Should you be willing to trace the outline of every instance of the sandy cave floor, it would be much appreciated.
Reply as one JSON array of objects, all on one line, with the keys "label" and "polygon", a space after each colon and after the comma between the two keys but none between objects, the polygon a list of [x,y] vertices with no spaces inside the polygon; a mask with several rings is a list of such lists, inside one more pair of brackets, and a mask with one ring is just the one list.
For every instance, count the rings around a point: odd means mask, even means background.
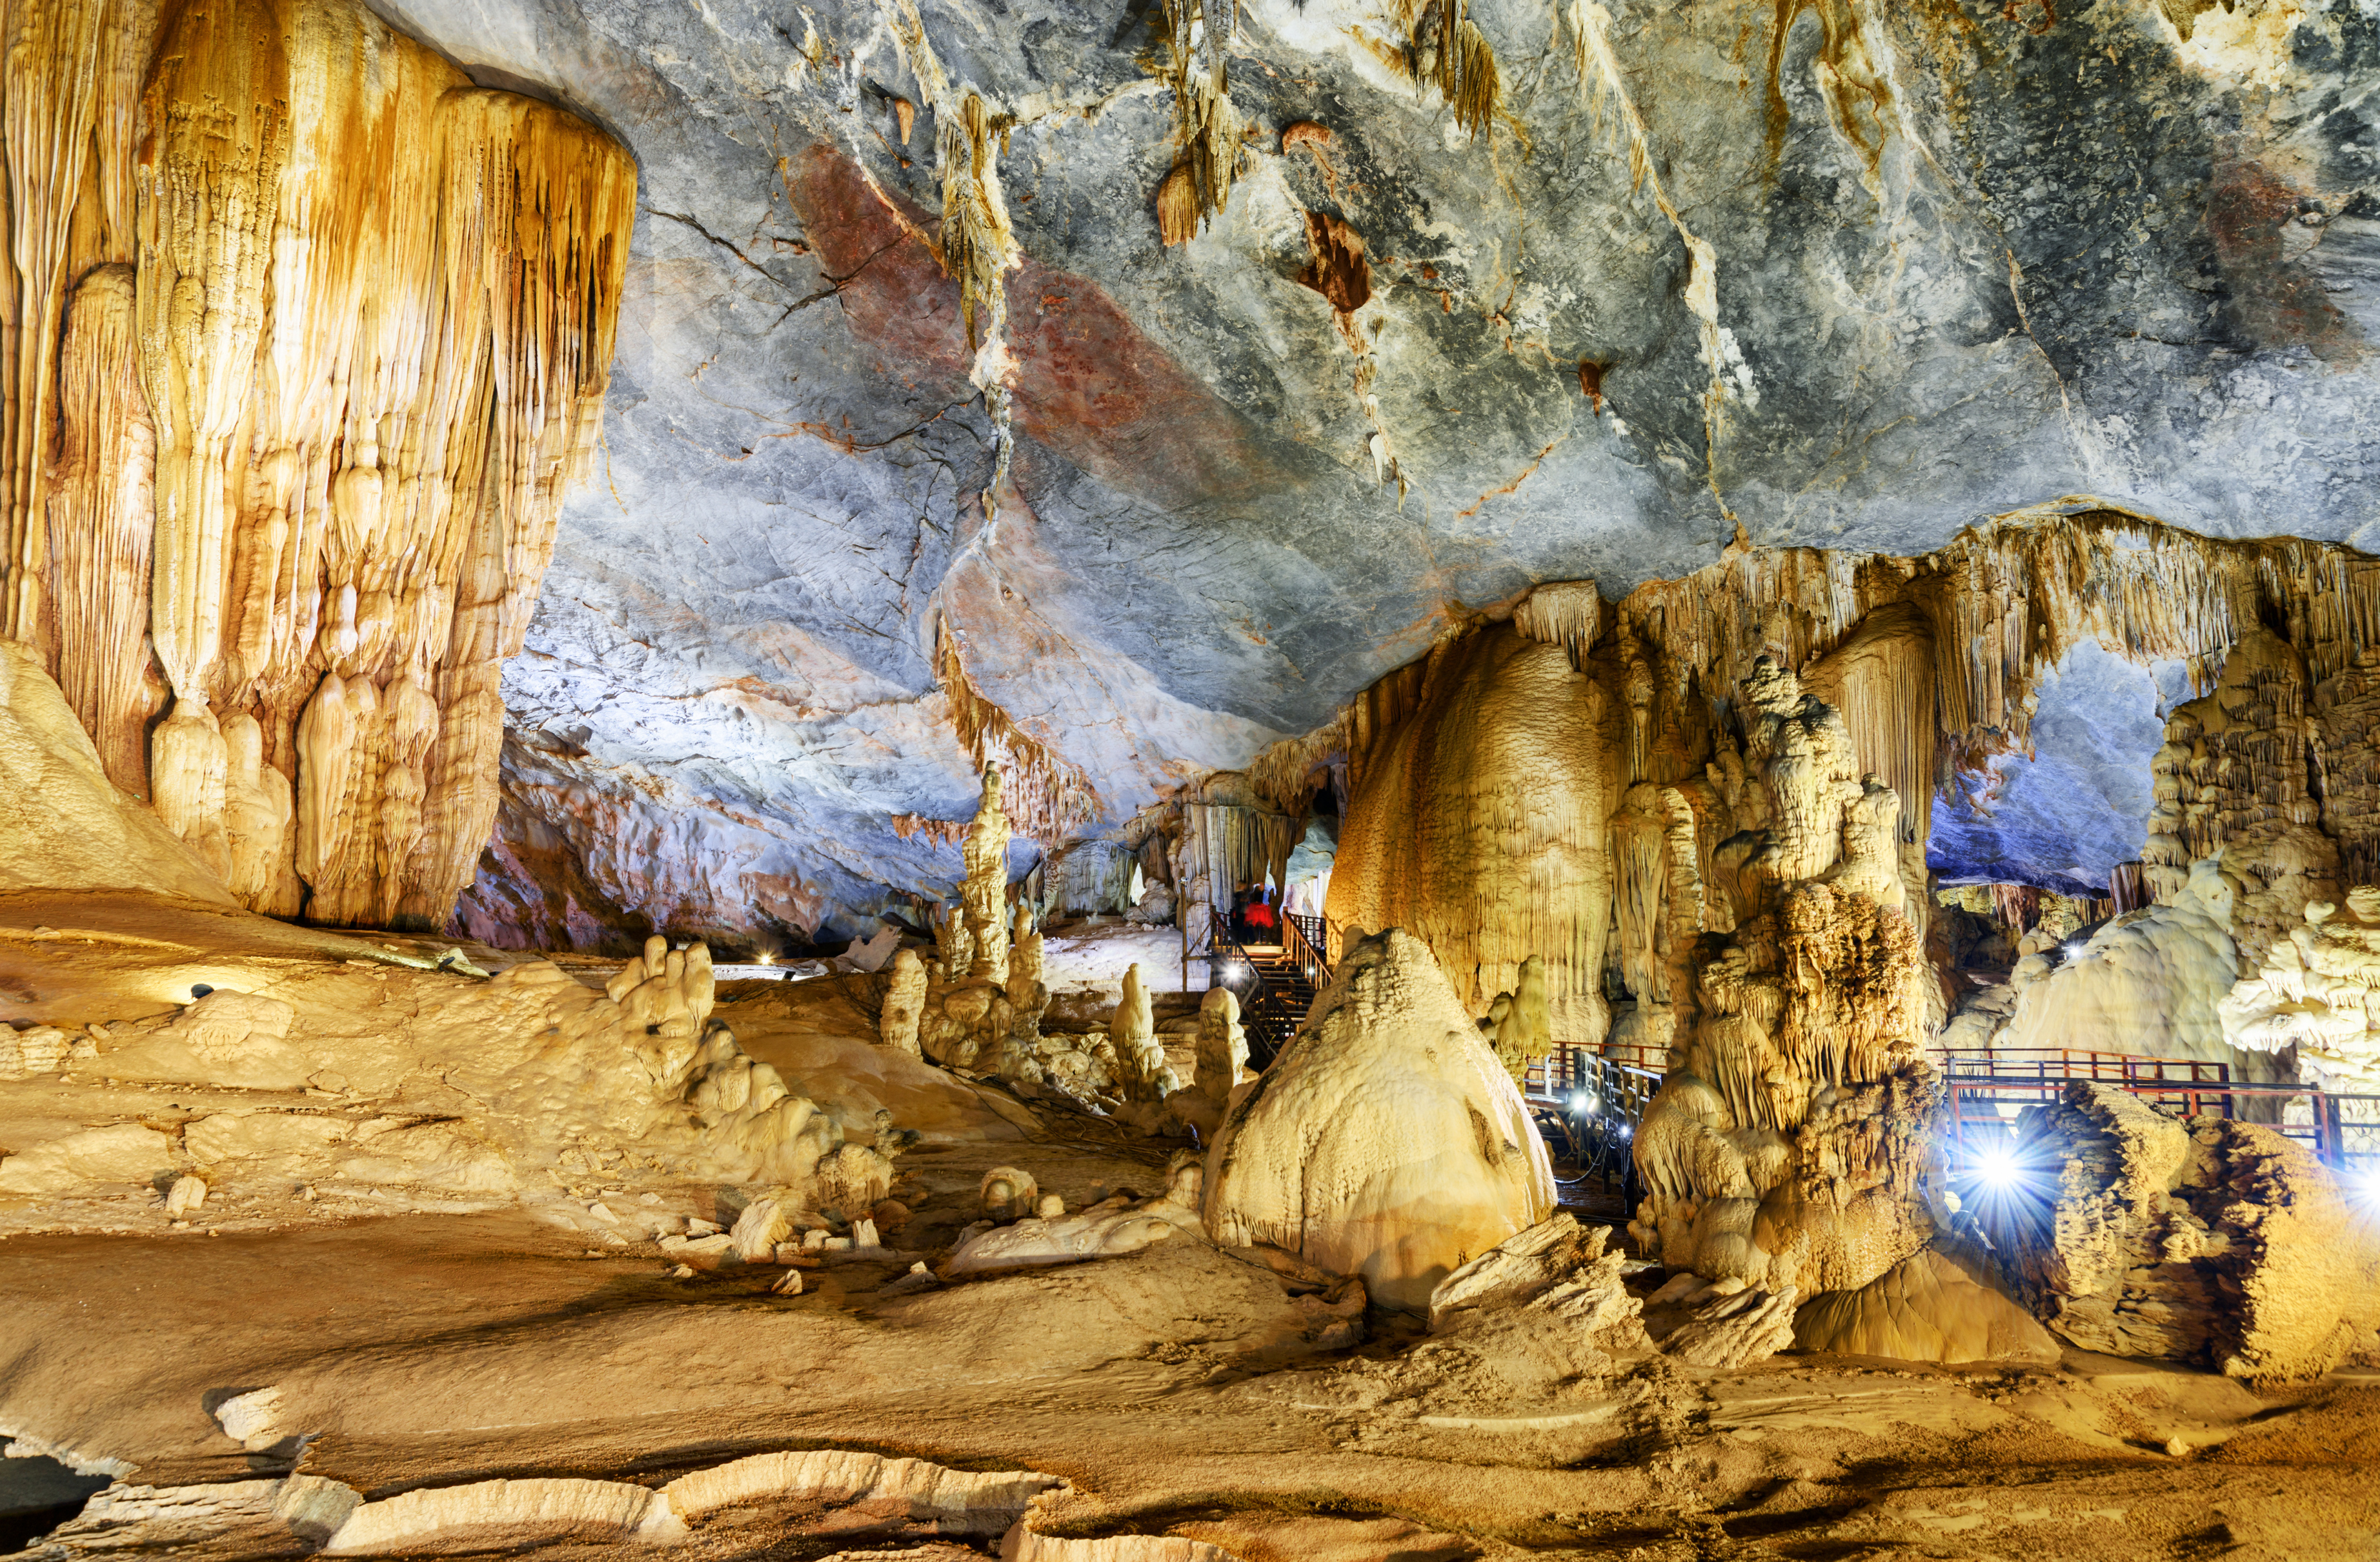
[{"label": "sandy cave floor", "polygon": [[[1189,1241],[1099,1263],[895,1294],[885,1288],[951,1242],[989,1166],[1020,1164],[1074,1206],[1119,1187],[1154,1189],[1171,1144],[1030,1112],[936,1071],[906,1072],[872,1046],[856,982],[735,983],[718,1008],[747,1047],[856,1121],[880,1104],[929,1135],[900,1165],[926,1196],[883,1257],[831,1255],[797,1298],[771,1294],[778,1268],[731,1263],[676,1276],[674,1255],[562,1226],[538,1198],[434,1204],[370,1189],[225,1192],[185,1229],[170,1229],[153,1190],[6,1212],[0,1246],[0,1431],[162,1485],[237,1481],[298,1467],[378,1495],[502,1476],[578,1474],[648,1483],[759,1450],[830,1447],[912,1455],[965,1469],[1034,1469],[1073,1483],[1044,1507],[1044,1534],[1171,1534],[1210,1541],[1248,1562],[1436,1562],[1463,1556],[2374,1558],[2380,1551],[2380,1373],[2260,1395],[2221,1377],[2070,1352],[2056,1369],[1937,1369],[1792,1355],[1744,1371],[1694,1370],[1657,1356],[1561,1380],[1527,1362],[1444,1351],[1407,1321],[1376,1314],[1364,1346],[1318,1351],[1288,1286],[1269,1272]],[[245,919],[91,903],[0,906],[0,982],[21,1008],[137,1013],[194,970],[275,963],[343,980],[382,958],[424,962],[438,941],[358,940]],[[720,1515],[674,1551],[694,1558],[984,1555],[989,1542],[925,1542],[880,1514],[793,1503]],[[206,1110],[255,1092],[110,1085],[76,1076],[0,1085],[0,1123]],[[231,1394],[271,1385],[300,1434],[251,1453],[225,1435],[210,1412]],[[720,1190],[671,1181],[664,1169],[557,1190],[732,1215]],[[289,1542],[231,1534],[150,1552],[198,1558],[296,1554]],[[545,1544],[538,1557],[650,1555],[615,1546]],[[1614,1211],[1577,1184],[1583,1215]]]}]

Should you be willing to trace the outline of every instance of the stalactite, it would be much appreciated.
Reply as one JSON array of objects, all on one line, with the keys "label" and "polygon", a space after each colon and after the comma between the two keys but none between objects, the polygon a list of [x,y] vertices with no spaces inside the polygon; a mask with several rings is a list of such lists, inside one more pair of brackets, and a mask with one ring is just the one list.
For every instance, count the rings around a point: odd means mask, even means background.
[{"label": "stalactite", "polygon": [[57,644],[58,682],[93,741],[111,781],[137,798],[149,796],[147,673],[154,434],[138,373],[134,273],[129,265],[111,264],[94,269],[78,287],[67,320],[62,355],[59,448],[47,503],[52,591],[60,607],[51,619]]},{"label": "stalactite", "polygon": [[1402,67],[1414,79],[1435,85],[1451,108],[1457,125],[1474,136],[1491,123],[1500,105],[1500,71],[1493,50],[1470,17],[1465,0],[1409,0],[1405,12],[1408,33]]},{"label": "stalactite", "polygon": [[[2313,792],[2317,775],[2330,772],[2306,660],[2290,643],[2255,627],[2232,649],[2215,691],[2173,711],[2155,766],[2157,797],[2142,860],[2160,903],[2169,903],[2188,881],[2190,862],[2215,857],[2243,886],[2233,904],[2232,929],[2243,968],[2252,967],[2298,923],[2308,903],[2337,898],[2341,859],[2338,843],[2322,830],[2326,803]],[[2368,751],[2348,748],[2338,769],[2348,770]]]},{"label": "stalactite", "polygon": [[1173,93],[1177,157],[1158,194],[1160,238],[1169,246],[1188,242],[1201,226],[1224,211],[1242,157],[1240,118],[1229,96],[1226,54],[1236,19],[1236,0],[1225,0],[1211,8],[1207,0],[1163,0],[1168,58],[1164,72]]},{"label": "stalactite", "polygon": [[1548,583],[1535,588],[1513,608],[1512,625],[1523,636],[1541,643],[1563,645],[1569,652],[1574,667],[1584,671],[1585,654],[1600,637],[1605,619],[1603,601],[1593,580]]},{"label": "stalactite", "polygon": [[[185,9],[149,89],[140,164],[139,306],[143,377],[157,431],[157,506],[152,634],[179,707],[206,705],[220,650],[234,519],[229,483],[234,438],[246,416],[264,319],[265,286],[288,146],[288,78],[285,28],[271,0],[225,0],[225,4]],[[196,799],[166,799],[167,776],[153,775],[161,814],[198,819]]]},{"label": "stalactite", "polygon": [[[492,825],[502,718],[500,665],[521,644],[566,486],[585,469],[601,415],[634,208],[634,165],[617,143],[566,114],[515,94],[477,90],[433,52],[394,32],[354,0],[237,1],[179,14],[146,96],[150,134],[137,161],[140,362],[158,441],[151,629],[176,702],[156,741],[177,745],[159,787],[241,768],[207,746],[239,715],[255,721],[266,775],[225,797],[251,813],[228,856],[234,890],[253,906],[287,911],[293,869],[309,887],[304,914],[322,921],[443,923]],[[265,860],[256,799],[294,778],[298,824],[280,860]],[[224,827],[200,799],[160,793],[159,812],[210,837]],[[100,141],[121,115],[103,93]]]},{"label": "stalactite", "polygon": [[941,250],[944,271],[957,281],[970,351],[1002,334],[1000,322],[1004,313],[1003,273],[1015,262],[1015,244],[991,165],[990,140],[995,133],[980,94],[969,92],[952,114],[946,104],[939,119],[938,164],[941,173],[943,200]]},{"label": "stalactite", "polygon": [[1860,767],[1876,774],[1900,798],[1903,836],[1920,845],[1928,840],[1942,738],[1936,700],[1936,657],[1931,623],[1913,604],[1894,602],[1868,613],[1847,639],[1803,671],[1803,681],[1811,693],[1840,712]]},{"label": "stalactite", "polygon": [[[1242,773],[1220,773],[1210,776],[1179,804],[1181,823],[1174,875],[1191,907],[1201,903],[1228,913],[1237,889],[1269,883],[1285,888],[1287,862],[1305,829],[1302,799],[1296,812],[1274,809],[1250,777]],[[1186,912],[1195,919],[1204,914],[1194,909]]]},{"label": "stalactite", "polygon": [[956,845],[965,838],[970,826],[967,823],[935,819],[914,813],[896,813],[890,816],[890,823],[897,837],[904,839],[919,838],[943,845]]},{"label": "stalactite", "polygon": [[966,671],[958,637],[944,620],[937,626],[936,668],[958,739],[978,770],[995,762],[1002,763],[1006,780],[1005,810],[1016,827],[1050,849],[1099,816],[1104,808],[1085,774],[1019,727],[1002,708],[982,696]]},{"label": "stalactite", "polygon": [[105,0],[14,0],[0,14],[0,92],[9,212],[6,227],[8,275],[0,291],[0,480],[6,480],[6,516],[0,519],[0,634],[39,644],[47,641],[42,623],[49,537],[44,500],[55,415],[61,322],[70,282],[67,263],[74,212],[80,198],[103,77]]}]

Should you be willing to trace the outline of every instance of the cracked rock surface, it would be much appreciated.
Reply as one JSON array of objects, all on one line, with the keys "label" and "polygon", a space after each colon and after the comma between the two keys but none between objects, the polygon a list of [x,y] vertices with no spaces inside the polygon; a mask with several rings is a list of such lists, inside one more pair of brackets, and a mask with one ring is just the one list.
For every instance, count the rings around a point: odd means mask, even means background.
[{"label": "cracked rock surface", "polygon": [[[851,931],[892,894],[948,891],[957,853],[892,817],[965,818],[975,788],[935,651],[945,628],[978,693],[1095,784],[1100,818],[1117,823],[1172,784],[1317,725],[1354,691],[1425,648],[1451,606],[1493,603],[1538,580],[1595,578],[1609,594],[1705,564],[1729,538],[1913,554],[1981,517],[2083,494],[2220,536],[2284,532],[2368,544],[2372,386],[2364,339],[2380,304],[2375,24],[2356,6],[2251,1],[2198,14],[2187,38],[2148,0],[1938,0],[1905,6],[1479,3],[1469,12],[1500,63],[1501,106],[1478,134],[1384,61],[1401,24],[1364,0],[1254,0],[1236,8],[1230,95],[1249,133],[1228,206],[1188,244],[1163,246],[1151,201],[1176,155],[1158,6],[1046,0],[649,6],[620,0],[390,0],[388,13],[482,80],[555,97],[613,130],[640,162],[640,211],[602,458],[567,513],[526,651],[507,671],[506,812],[464,918],[482,933],[592,943],[650,924],[694,934]],[[941,121],[973,92],[986,105],[990,168],[1015,238],[1003,309],[978,354],[938,254]]]}]

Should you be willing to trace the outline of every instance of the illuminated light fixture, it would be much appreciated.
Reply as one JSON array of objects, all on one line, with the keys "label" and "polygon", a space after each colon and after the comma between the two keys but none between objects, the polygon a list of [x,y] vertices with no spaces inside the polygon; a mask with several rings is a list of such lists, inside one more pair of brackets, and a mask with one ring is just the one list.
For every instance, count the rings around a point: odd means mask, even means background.
[{"label": "illuminated light fixture", "polygon": [[1597,1097],[1590,1093],[1581,1092],[1573,1094],[1570,1099],[1570,1107],[1575,1113],[1582,1115],[1593,1114],[1597,1109],[1598,1104]]},{"label": "illuminated light fixture", "polygon": [[768,950],[762,950],[757,957],[757,963],[764,967],[774,965],[776,958],[775,952]]},{"label": "illuminated light fixture", "polygon": [[2022,1180],[2023,1174],[2012,1144],[2003,1141],[1981,1147],[1969,1160],[1966,1168],[1969,1175],[1988,1188],[2000,1190],[2011,1189]]},{"label": "illuminated light fixture", "polygon": [[2351,1200],[2374,1212],[2380,1212],[2380,1162],[2351,1170],[2342,1170],[2340,1176],[2344,1190]]}]

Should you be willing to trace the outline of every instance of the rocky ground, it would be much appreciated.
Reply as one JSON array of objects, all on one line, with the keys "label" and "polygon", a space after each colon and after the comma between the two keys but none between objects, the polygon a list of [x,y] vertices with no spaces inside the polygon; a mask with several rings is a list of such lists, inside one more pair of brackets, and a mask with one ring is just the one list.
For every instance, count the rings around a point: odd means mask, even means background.
[{"label": "rocky ground", "polygon": [[[793,1090],[857,1125],[882,1106],[924,1137],[897,1160],[908,1217],[875,1251],[827,1251],[802,1268],[686,1249],[690,1222],[733,1223],[747,1190],[653,1156],[539,1161],[549,1142],[464,1093],[457,1121],[482,1134],[507,1178],[468,1197],[436,1183],[230,1174],[176,1225],[157,1179],[6,1198],[0,1225],[0,1426],[17,1458],[0,1469],[0,1537],[46,1557],[156,1555],[223,1558],[309,1554],[360,1496],[382,1527],[343,1531],[342,1551],[608,1557],[667,1541],[690,1558],[1014,1556],[1121,1562],[1431,1562],[1460,1557],[2370,1557],[2380,1545],[2380,1373],[2259,1394],[2221,1377],[2070,1351],[2054,1366],[1947,1368],[1792,1354],[1744,1370],[1697,1369],[1655,1353],[1568,1359],[1496,1332],[1447,1336],[1376,1310],[1354,1346],[1318,1313],[1311,1285],[1183,1238],[1099,1263],[950,1284],[933,1277],[993,1165],[1020,1165],[1075,1209],[1124,1187],[1157,1191],[1172,1145],[1025,1104],[874,1046],[861,982],[726,983],[714,1013]],[[492,1000],[432,970],[437,949],[142,904],[0,904],[0,975],[19,1012],[132,1022],[204,970],[224,982],[270,970],[282,994],[395,984],[416,1062],[290,1092],[107,1080],[106,1050],[54,1076],[0,1083],[0,1148],[19,1156],[45,1134],[140,1124],[189,1135],[210,1118],[316,1114],[379,1121],[438,1059],[483,1044],[438,1020]],[[835,1465],[755,1458],[788,1449],[884,1457]],[[1588,1219],[1621,1213],[1584,1181],[1564,1195]],[[1627,1282],[1646,1298],[1666,1277],[1645,1264]],[[306,1002],[291,1044],[312,1044]]]}]

